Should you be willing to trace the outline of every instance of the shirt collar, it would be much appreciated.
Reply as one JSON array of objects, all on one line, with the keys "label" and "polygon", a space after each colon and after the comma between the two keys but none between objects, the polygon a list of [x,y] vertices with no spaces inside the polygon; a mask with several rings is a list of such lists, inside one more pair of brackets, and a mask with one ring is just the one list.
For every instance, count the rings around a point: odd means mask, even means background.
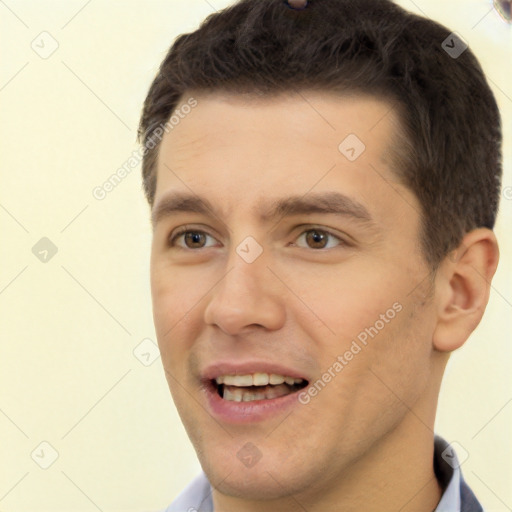
[{"label": "shirt collar", "polygon": [[452,446],[439,436],[436,435],[434,439],[434,470],[437,478],[443,489],[443,494],[434,512],[461,512],[461,498],[460,494],[461,480],[461,476],[460,465],[456,453]]}]

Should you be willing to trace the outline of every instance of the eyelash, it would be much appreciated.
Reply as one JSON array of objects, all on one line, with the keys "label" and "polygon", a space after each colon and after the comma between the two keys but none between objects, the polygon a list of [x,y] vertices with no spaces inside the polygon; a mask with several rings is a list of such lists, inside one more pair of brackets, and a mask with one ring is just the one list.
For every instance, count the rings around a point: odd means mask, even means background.
[{"label": "eyelash", "polygon": [[[169,241],[169,247],[175,247],[175,241],[181,236],[188,233],[202,234],[214,238],[213,236],[206,232],[201,230],[192,229],[185,226],[177,231],[172,237]],[[314,231],[319,232],[337,240],[340,242],[335,248],[341,246],[349,246],[350,244],[328,230],[321,228],[311,227],[301,232],[297,238],[307,233]],[[203,247],[196,249],[186,247],[182,247],[178,246],[178,248],[185,250],[192,251],[197,251],[209,247]],[[322,248],[318,249],[310,248],[313,250],[318,252],[321,251],[326,251],[334,248]]]}]

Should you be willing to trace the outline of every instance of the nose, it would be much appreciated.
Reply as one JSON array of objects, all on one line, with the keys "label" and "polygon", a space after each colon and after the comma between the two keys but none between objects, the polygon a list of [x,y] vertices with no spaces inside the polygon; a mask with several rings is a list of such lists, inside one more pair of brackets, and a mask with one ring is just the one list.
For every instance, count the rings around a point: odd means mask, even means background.
[{"label": "nose", "polygon": [[204,313],[205,324],[217,326],[231,336],[242,334],[244,331],[258,327],[273,330],[280,329],[285,322],[285,310],[283,300],[283,286],[267,266],[268,262],[264,251],[262,255],[251,263],[247,263],[234,249],[226,267],[226,272],[224,276],[212,291],[209,302]]}]

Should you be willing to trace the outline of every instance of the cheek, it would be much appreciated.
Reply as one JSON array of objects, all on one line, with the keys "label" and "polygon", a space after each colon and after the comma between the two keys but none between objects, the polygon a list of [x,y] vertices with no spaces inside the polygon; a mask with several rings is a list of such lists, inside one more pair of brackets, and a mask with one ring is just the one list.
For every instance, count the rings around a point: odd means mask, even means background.
[{"label": "cheek", "polygon": [[[431,374],[431,366],[432,346],[428,312],[417,306],[415,302],[401,298],[399,312],[393,311],[394,316],[387,324],[383,321],[377,321],[362,331],[366,345],[356,341],[362,348],[361,353],[356,357],[361,358],[361,365],[359,369],[359,385],[365,395],[362,401],[374,409],[388,415],[389,422],[406,412],[406,408],[413,407],[428,385]],[[382,406],[387,403],[387,408]]]},{"label": "cheek", "polygon": [[[310,335],[315,340],[325,340],[327,344],[336,343],[340,351],[346,343],[360,337],[362,341],[369,339],[370,335],[387,331],[403,314],[399,310],[403,309],[404,292],[397,278],[393,279],[388,271],[381,270],[377,272],[351,265],[346,268],[327,266],[314,274],[301,273],[300,279],[295,279],[294,290],[302,302],[298,302],[295,319]],[[305,304],[309,311],[306,316],[302,312]]]},{"label": "cheek", "polygon": [[[187,312],[191,307],[183,286],[180,282],[179,274],[161,264],[151,263],[151,288],[153,315],[154,324],[159,348],[163,364],[169,371],[173,371],[177,360],[181,359],[180,352],[185,350],[184,343],[177,340],[187,339],[183,335],[183,330],[186,324],[183,320],[187,318]],[[193,310],[188,313],[193,314]]]},{"label": "cheek", "polygon": [[151,264],[151,291],[155,324],[156,329],[165,332],[170,329],[178,326],[188,313],[193,314],[194,308],[206,291],[206,286],[202,286],[203,281],[196,270],[192,273],[182,269],[178,269],[166,263],[165,260],[153,258]]},{"label": "cheek", "polygon": [[[327,276],[316,275],[314,279],[303,277],[298,288],[305,303],[313,305],[312,310],[322,321],[323,325],[308,321],[313,317],[296,314],[296,320],[318,349],[321,371],[335,373],[334,384],[327,384],[331,391],[323,395],[335,403],[342,404],[346,407],[360,407],[353,402],[360,400],[359,406],[379,409],[382,402],[396,402],[393,392],[408,403],[412,402],[425,387],[430,372],[431,340],[433,327],[427,306],[420,306],[421,297],[410,293],[413,283],[407,271],[395,272],[378,269],[364,273],[357,271],[336,273],[330,269]],[[334,366],[339,355],[342,359],[341,365]]]}]

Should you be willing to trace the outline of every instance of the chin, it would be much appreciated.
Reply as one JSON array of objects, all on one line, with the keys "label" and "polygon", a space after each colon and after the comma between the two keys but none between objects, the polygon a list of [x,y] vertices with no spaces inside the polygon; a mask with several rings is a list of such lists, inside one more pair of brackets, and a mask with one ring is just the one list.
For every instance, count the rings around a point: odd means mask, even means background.
[{"label": "chin", "polygon": [[[268,501],[286,498],[292,494],[297,494],[313,484],[312,480],[313,472],[305,468],[304,464],[300,464],[273,451],[269,447],[267,450],[275,455],[270,456],[262,454],[261,459],[251,467],[246,467],[236,456],[236,451],[224,450],[218,445],[212,450],[207,450],[198,453],[202,468],[211,484],[215,486],[216,490],[225,495],[251,501]],[[239,443],[231,441],[232,446]]]},{"label": "chin", "polygon": [[[268,473],[262,468],[256,473],[250,470],[241,471],[237,468],[231,468],[234,470],[218,484],[216,486],[216,490],[225,495],[250,501],[268,501],[282,499],[297,492],[296,488],[300,488],[297,482],[291,483],[286,476],[277,472],[272,472]],[[218,479],[223,479],[220,474],[215,473]],[[208,479],[213,478],[207,473]],[[209,481],[215,482],[219,480],[214,479]]]}]

